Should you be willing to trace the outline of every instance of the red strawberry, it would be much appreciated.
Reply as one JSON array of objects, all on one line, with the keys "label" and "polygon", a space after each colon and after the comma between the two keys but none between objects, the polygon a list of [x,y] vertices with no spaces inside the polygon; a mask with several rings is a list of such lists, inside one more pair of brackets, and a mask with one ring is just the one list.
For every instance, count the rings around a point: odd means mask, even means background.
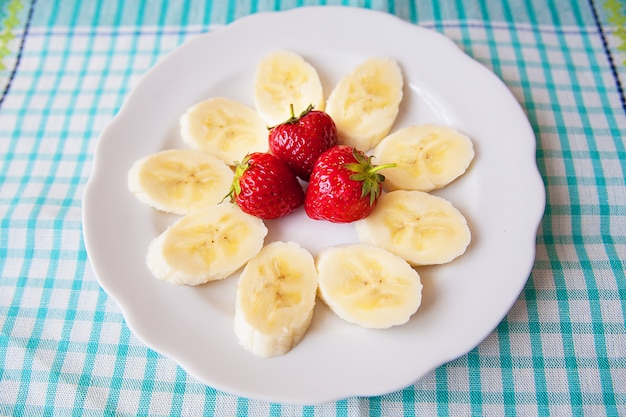
[{"label": "red strawberry", "polygon": [[298,116],[295,116],[292,104],[291,109],[291,118],[281,124],[270,128],[269,137],[269,147],[271,152],[286,162],[293,171],[303,180],[308,181],[315,161],[327,149],[338,144],[337,130],[334,122],[329,115],[321,111],[313,110],[312,104]]},{"label": "red strawberry", "polygon": [[374,208],[381,193],[384,176],[377,171],[394,166],[396,164],[388,164],[376,166],[372,164],[371,159],[362,152],[346,145],[338,145],[324,152],[316,161],[306,193],[304,205],[307,214],[311,219],[326,220],[336,223],[347,223],[364,218],[369,215]]},{"label": "red strawberry", "polygon": [[274,219],[287,215],[303,204],[304,192],[297,178],[284,161],[271,154],[258,152],[247,155],[244,159],[236,168],[235,175],[229,196],[244,212],[263,219]]}]

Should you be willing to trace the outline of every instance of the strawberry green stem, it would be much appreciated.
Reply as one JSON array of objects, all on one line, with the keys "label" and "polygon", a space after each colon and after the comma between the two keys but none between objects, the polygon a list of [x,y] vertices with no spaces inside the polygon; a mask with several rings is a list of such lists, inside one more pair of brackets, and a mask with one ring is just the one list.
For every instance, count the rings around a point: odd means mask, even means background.
[{"label": "strawberry green stem", "polygon": [[392,168],[397,166],[397,164],[395,163],[389,163],[387,164],[380,165],[376,165],[368,172],[373,173],[375,173],[383,169]]}]

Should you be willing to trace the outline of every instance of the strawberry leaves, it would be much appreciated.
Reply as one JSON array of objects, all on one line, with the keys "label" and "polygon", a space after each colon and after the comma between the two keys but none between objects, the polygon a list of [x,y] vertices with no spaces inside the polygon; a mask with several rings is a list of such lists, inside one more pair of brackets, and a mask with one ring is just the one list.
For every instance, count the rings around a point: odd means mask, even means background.
[{"label": "strawberry leaves", "polygon": [[374,205],[380,195],[381,191],[380,184],[384,182],[385,178],[384,175],[377,172],[383,169],[395,167],[397,164],[374,165],[372,162],[373,156],[367,156],[359,152],[354,147],[353,151],[353,155],[357,162],[347,163],[343,166],[354,173],[349,178],[354,181],[362,182],[361,198],[365,198],[369,196],[369,202],[370,206]]}]

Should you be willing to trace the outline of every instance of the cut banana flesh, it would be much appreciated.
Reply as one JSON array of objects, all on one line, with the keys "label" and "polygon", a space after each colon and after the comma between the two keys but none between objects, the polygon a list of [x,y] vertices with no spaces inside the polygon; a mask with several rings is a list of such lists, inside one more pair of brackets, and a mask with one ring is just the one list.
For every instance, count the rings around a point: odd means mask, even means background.
[{"label": "cut banana flesh", "polygon": [[316,265],[318,272],[320,298],[326,303],[333,312],[346,321],[367,328],[382,329],[406,323],[417,310],[421,302],[421,294],[422,286],[419,274],[403,259],[381,248],[363,244],[355,244],[325,248],[320,252],[316,260]]},{"label": "cut banana flesh", "polygon": [[[411,126],[389,134],[399,114],[404,85],[403,74],[397,62],[384,58],[371,58],[358,65],[338,82],[326,101],[319,75],[314,67],[299,55],[286,51],[273,51],[258,63],[254,81],[254,109],[234,100],[216,97],[194,104],[179,119],[182,140],[192,149],[163,151],[138,159],[128,173],[128,188],[143,202],[158,210],[183,215],[150,243],[146,256],[147,267],[156,278],[177,285],[199,285],[226,278],[240,271],[237,283],[234,320],[234,332],[242,347],[257,357],[283,356],[301,342],[310,326],[317,296],[341,319],[367,329],[385,329],[407,323],[419,308],[422,300],[422,282],[414,267],[448,263],[464,253],[471,242],[471,233],[463,214],[448,201],[427,192],[446,186],[466,172],[475,155],[471,139],[450,127],[434,125]],[[329,114],[337,127],[340,144],[351,146],[372,155],[377,165],[396,164],[385,172],[384,192],[371,215],[354,223],[360,243],[321,248],[316,258],[295,242],[276,241],[263,246],[269,230],[260,218],[244,213],[237,205],[223,202],[231,187],[234,175],[232,167],[253,152],[269,152],[268,127],[278,125],[311,106]]]},{"label": "cut banana flesh", "polygon": [[326,105],[326,111],[333,119],[337,127],[340,143],[358,148],[363,151],[367,151],[376,146],[380,140],[388,134],[399,113],[399,108],[403,95],[403,79],[401,71],[397,63],[393,60],[381,58],[372,58],[365,61],[342,79],[331,92]]},{"label": "cut banana flesh", "polygon": [[317,273],[312,255],[294,242],[274,242],[265,246],[260,253],[248,262],[239,279],[237,287],[234,326],[236,335],[244,348],[257,356],[271,357],[285,354],[301,341],[312,319],[317,287]]},{"label": "cut banana flesh", "polygon": [[256,109],[269,126],[274,126],[288,120],[291,116],[290,106],[293,105],[295,115],[299,114],[312,104],[316,110],[323,111],[325,104],[322,84],[315,68],[300,56],[288,51],[274,51],[263,58],[258,64],[254,84],[254,96]]},{"label": "cut banana flesh", "polygon": [[243,212],[236,206],[229,203],[221,203],[183,216],[150,243],[147,255],[147,266],[155,277],[173,284],[197,285],[227,277],[240,268],[261,250],[268,231],[262,220]]},{"label": "cut banana flesh", "polygon": [[233,171],[222,161],[206,153],[199,151],[179,149],[171,149],[152,154],[137,160],[128,172],[128,187],[139,200],[160,211],[178,214],[185,214],[220,202],[228,192],[233,180]]},{"label": "cut banana flesh", "polygon": [[197,103],[186,111],[180,118],[181,134],[183,141],[193,149],[201,150],[210,153],[230,165],[235,165],[235,161],[241,161],[246,154],[254,152],[265,152],[269,150],[268,137],[268,132],[266,124],[256,111],[235,100],[220,97],[216,97]]},{"label": "cut banana flesh", "polygon": [[388,190],[395,190],[399,189],[429,191],[443,187],[447,185],[466,172],[474,156],[473,144],[469,137],[450,127],[428,124],[429,125],[410,126],[397,131],[386,137],[378,144],[373,153],[377,164],[395,163],[396,167],[385,172],[385,181],[382,185]]},{"label": "cut banana flesh", "polygon": [[447,263],[464,253],[471,240],[471,234],[465,218],[450,202],[440,197],[419,191],[396,190],[382,195],[371,215],[355,223],[355,227],[360,241],[384,248],[408,261],[412,265],[430,265]]}]

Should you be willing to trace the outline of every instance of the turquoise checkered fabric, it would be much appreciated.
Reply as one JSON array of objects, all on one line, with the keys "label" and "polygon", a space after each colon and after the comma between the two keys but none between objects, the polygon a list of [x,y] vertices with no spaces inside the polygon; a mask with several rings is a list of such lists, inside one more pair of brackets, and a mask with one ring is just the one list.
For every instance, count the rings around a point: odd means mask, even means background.
[{"label": "turquoise checkered fabric", "polygon": [[[0,416],[171,416],[626,416],[626,96],[626,4],[617,0],[476,0],[240,1],[4,0],[0,2],[0,331]],[[196,381],[171,360],[151,350],[130,333],[120,309],[99,286],[88,259],[82,237],[81,204],[99,134],[112,119],[137,80],[160,59],[187,40],[253,13],[332,3],[379,10],[442,33],[457,43],[465,52],[495,72],[513,92],[527,114],[537,138],[537,163],[546,187],[547,204],[537,237],[535,262],[529,280],[512,309],[496,329],[470,353],[440,367],[401,391],[373,398],[354,398],[313,406],[297,406],[251,400],[220,391]]]}]

